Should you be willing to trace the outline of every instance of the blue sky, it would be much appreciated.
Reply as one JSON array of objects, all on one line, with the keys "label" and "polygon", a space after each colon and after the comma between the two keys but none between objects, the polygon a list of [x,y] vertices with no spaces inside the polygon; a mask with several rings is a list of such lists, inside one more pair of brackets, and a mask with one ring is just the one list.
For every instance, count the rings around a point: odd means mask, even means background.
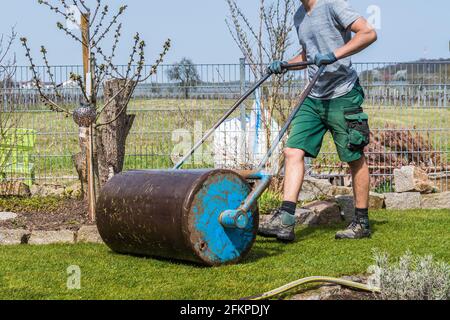
[{"label": "blue sky", "polygon": [[[120,3],[129,4],[129,9],[124,20],[124,37],[117,63],[124,63],[131,40],[132,32],[139,31],[148,44],[148,59],[155,57],[165,39],[169,37],[173,42],[173,47],[166,59],[166,63],[171,63],[185,56],[191,58],[197,63],[236,63],[241,55],[229,34],[224,20],[228,13],[225,0],[109,0],[113,8]],[[449,58],[450,22],[450,0],[351,0],[352,5],[361,13],[367,17],[367,8],[371,5],[377,5],[381,10],[381,27],[379,31],[379,41],[365,52],[355,57],[355,61],[379,62],[400,61],[409,61],[421,58]],[[49,52],[49,59],[52,64],[81,64],[79,45],[65,38],[63,34],[55,28],[56,16],[34,0],[15,0],[13,1],[2,1],[3,14],[0,23],[1,33],[7,33],[10,26],[15,25],[19,35],[27,37],[36,55],[41,44],[45,44]],[[258,0],[237,0],[241,7],[253,21],[257,17]],[[14,48],[16,52],[19,64],[26,64],[23,50],[18,43]]]}]

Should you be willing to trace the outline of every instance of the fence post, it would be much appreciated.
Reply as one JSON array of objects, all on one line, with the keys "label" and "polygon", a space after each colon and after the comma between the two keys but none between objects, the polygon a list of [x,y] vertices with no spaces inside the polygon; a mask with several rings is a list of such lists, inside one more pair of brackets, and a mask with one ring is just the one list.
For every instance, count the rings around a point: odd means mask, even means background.
[{"label": "fence post", "polygon": [[[240,164],[244,164],[246,162],[247,158],[247,143],[246,139],[247,135],[247,128],[246,111],[246,107],[244,103],[240,106],[240,111],[241,133],[241,156],[242,156]],[[240,94],[244,94],[246,87],[246,81],[245,58],[240,58]]]},{"label": "fence post", "polygon": [[446,110],[447,106],[447,83],[444,83],[444,107]]}]

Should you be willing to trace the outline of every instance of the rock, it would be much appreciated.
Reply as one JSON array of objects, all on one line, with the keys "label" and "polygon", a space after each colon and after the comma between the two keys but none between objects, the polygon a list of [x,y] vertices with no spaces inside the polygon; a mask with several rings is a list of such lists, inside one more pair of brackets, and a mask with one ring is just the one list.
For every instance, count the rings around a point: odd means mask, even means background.
[{"label": "rock", "polygon": [[[330,284],[326,283],[315,289],[314,288],[304,292],[297,294],[290,298],[290,300],[312,300],[316,301],[323,300],[336,300],[336,298],[344,297],[348,299],[348,297],[354,297],[354,299],[358,299],[357,291],[351,291],[348,289],[338,285]],[[360,277],[355,276],[353,277],[342,277],[342,281],[343,280],[351,281],[364,284],[368,282]],[[361,296],[362,299],[366,296]]]},{"label": "rock", "polygon": [[77,242],[80,243],[103,243],[103,241],[100,235],[96,226],[82,226],[79,230],[77,234]]},{"label": "rock", "polygon": [[44,245],[60,243],[75,243],[75,236],[74,232],[67,230],[63,230],[59,231],[33,231],[27,244],[34,245]]},{"label": "rock", "polygon": [[33,197],[51,197],[49,196],[58,197],[62,197],[66,195],[66,187],[62,185],[44,184],[42,185],[33,185],[31,189],[31,193]]},{"label": "rock", "polygon": [[299,201],[308,202],[321,199],[323,197],[328,197],[333,186],[328,180],[322,179],[317,179],[310,177],[306,177],[303,184],[302,190],[299,197]]},{"label": "rock", "polygon": [[411,193],[385,193],[385,199],[386,209],[402,210],[415,209],[421,209],[421,194],[418,192],[413,192]]},{"label": "rock", "polygon": [[377,193],[373,192],[370,192],[369,201],[369,209],[372,210],[379,210],[384,209],[385,205],[385,196],[382,194]]},{"label": "rock", "polygon": [[395,190],[397,193],[410,192],[419,192],[425,194],[431,193],[437,190],[436,186],[432,182],[429,178],[426,172],[419,168],[414,166],[406,166],[399,169],[394,170],[394,176]]},{"label": "rock", "polygon": [[299,212],[298,217],[299,223],[310,226],[329,225],[339,223],[343,220],[341,215],[341,211],[339,206],[336,202],[326,201],[316,201],[300,209],[305,211]]},{"label": "rock", "polygon": [[350,187],[334,186],[330,189],[330,196],[348,196],[353,195],[353,188]]},{"label": "rock", "polygon": [[9,212],[0,212],[0,221],[7,221],[16,219],[19,216],[15,213]]},{"label": "rock", "polygon": [[[344,218],[348,222],[353,219],[355,209],[354,198],[353,196],[346,196],[336,196],[335,198],[338,204],[341,209],[341,214]],[[385,206],[385,196],[381,194],[370,192],[369,201],[369,210],[382,210]]]},{"label": "rock", "polygon": [[339,206],[341,211],[341,215],[344,219],[344,220],[348,222],[352,221],[354,216],[355,210],[354,197],[352,196],[338,196],[335,198]]},{"label": "rock", "polygon": [[443,193],[439,193],[426,195],[422,195],[421,203],[421,207],[424,209],[450,209],[450,192],[445,192]]},{"label": "rock", "polygon": [[311,218],[314,217],[314,212],[311,210],[303,208],[298,208],[296,211],[296,218],[297,224],[303,224],[308,225]]},{"label": "rock", "polygon": [[0,245],[15,245],[26,244],[28,240],[30,234],[27,230],[15,229],[10,230],[4,229],[6,230],[0,230]]},{"label": "rock", "polygon": [[24,183],[20,182],[2,182],[4,183],[0,183],[0,197],[30,197],[31,195],[30,189],[29,186]]}]

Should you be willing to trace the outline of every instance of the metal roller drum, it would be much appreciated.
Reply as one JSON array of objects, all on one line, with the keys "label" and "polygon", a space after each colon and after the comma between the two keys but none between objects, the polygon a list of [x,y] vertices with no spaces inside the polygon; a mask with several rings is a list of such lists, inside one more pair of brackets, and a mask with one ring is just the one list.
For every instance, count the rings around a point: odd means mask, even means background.
[{"label": "metal roller drum", "polygon": [[97,222],[99,231],[106,244],[117,253],[151,256],[190,261],[210,266],[236,263],[246,256],[255,241],[259,219],[257,207],[253,207],[247,214],[236,216],[231,211],[228,216],[227,211],[236,209],[245,201],[252,190],[246,180],[236,173],[228,170],[169,170],[165,171],[132,171],[113,177],[102,190],[97,203]]}]

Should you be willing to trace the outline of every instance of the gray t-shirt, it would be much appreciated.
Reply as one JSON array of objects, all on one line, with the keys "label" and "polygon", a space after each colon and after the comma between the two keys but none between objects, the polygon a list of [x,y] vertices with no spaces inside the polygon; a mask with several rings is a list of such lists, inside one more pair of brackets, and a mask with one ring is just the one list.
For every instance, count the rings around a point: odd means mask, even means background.
[{"label": "gray t-shirt", "polygon": [[[347,0],[317,0],[316,4],[313,8],[311,13],[307,13],[303,4],[295,15],[294,21],[302,48],[306,52],[308,60],[314,60],[316,54],[320,53],[325,54],[330,52],[334,52],[337,48],[341,47],[350,41],[352,36],[350,25],[361,17],[350,5]],[[325,71],[319,79],[310,96],[319,99],[330,99],[342,96],[350,92],[353,88],[358,78],[357,72],[353,69],[350,56],[326,67]],[[318,67],[314,65],[308,68],[310,79],[316,72]]]}]

